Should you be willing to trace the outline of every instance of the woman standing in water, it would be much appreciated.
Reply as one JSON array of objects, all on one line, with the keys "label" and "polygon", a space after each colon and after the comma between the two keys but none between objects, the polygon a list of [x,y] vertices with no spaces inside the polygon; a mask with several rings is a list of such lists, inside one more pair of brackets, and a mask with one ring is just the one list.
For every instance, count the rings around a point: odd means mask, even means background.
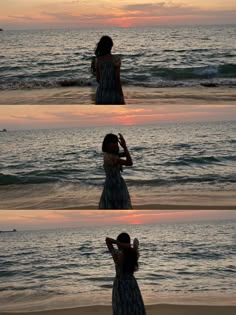
[{"label": "woman standing in water", "polygon": [[93,61],[91,67],[93,72],[96,76],[97,81],[99,85],[96,92],[96,104],[125,104],[123,92],[120,79],[120,73],[121,61],[119,57],[111,54],[111,50],[113,46],[113,40],[108,36],[103,36],[98,43],[95,52],[96,57]]},{"label": "woman standing in water", "polygon": [[[108,248],[113,258],[115,264],[116,272],[116,276],[113,283],[112,298],[112,303],[113,315],[144,315],[146,314],[144,305],[141,293],[137,282],[134,276],[134,272],[138,270],[138,260],[139,256],[138,249],[139,243],[137,239],[134,239],[133,246],[131,246],[130,237],[127,233],[121,233],[116,240],[106,237],[106,243]],[[113,244],[117,245],[118,249],[113,248]]]},{"label": "woman standing in water", "polygon": [[[118,139],[118,136],[113,134],[107,134],[104,139],[102,146],[102,150],[104,154],[104,167],[106,175],[103,192],[102,193],[99,204],[99,209],[132,209],[130,197],[126,184],[124,180],[121,175],[123,165],[128,166],[132,166],[133,164],[132,159],[128,150],[124,137],[120,133]],[[119,143],[124,150],[124,153],[119,153]],[[126,159],[122,159],[121,157],[126,157]]]}]

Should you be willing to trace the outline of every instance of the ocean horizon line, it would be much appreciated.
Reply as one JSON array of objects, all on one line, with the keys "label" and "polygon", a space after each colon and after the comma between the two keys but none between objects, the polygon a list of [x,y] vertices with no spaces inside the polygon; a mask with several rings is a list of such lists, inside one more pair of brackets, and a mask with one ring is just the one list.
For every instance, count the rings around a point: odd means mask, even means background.
[{"label": "ocean horizon line", "polygon": [[[218,218],[214,219],[202,219],[198,220],[180,221],[170,221],[154,222],[132,223],[123,223],[115,222],[117,223],[97,224],[86,225],[68,226],[62,226],[41,228],[31,229],[23,229],[17,228],[14,225],[11,230],[16,229],[16,232],[20,233],[23,232],[46,232],[58,230],[66,230],[89,229],[97,228],[99,229],[105,227],[109,228],[110,227],[127,227],[152,226],[175,225],[187,225],[191,224],[195,225],[208,224],[216,224],[225,222],[226,223],[236,223],[236,219],[228,218]],[[40,212],[46,210],[38,209],[39,210],[20,210],[23,211],[36,211]],[[81,210],[69,209],[75,211],[89,211],[87,210]],[[45,211],[64,211],[62,210],[47,210]],[[101,210],[90,210],[92,211],[101,212]],[[108,211],[120,211],[118,210],[105,210]],[[19,211],[17,210],[6,210],[9,211]],[[4,231],[1,226],[0,231]],[[9,226],[5,229],[11,229]],[[134,212],[138,210],[133,209]],[[182,211],[188,211],[187,209]],[[121,210],[125,212],[126,210]]]},{"label": "ocean horizon line", "polygon": [[[200,124],[207,124],[228,123],[232,123],[236,122],[236,120],[234,119],[217,120],[219,119],[215,120],[207,121],[181,121],[177,122],[177,121],[173,122],[169,121],[165,122],[166,121],[161,121],[154,123],[153,122],[144,124],[142,123],[131,124],[117,125],[112,124],[104,125],[94,125],[94,124],[90,126],[82,126],[50,127],[44,127],[46,128],[38,127],[26,129],[15,129],[7,128],[7,132],[24,131],[30,131],[57,130],[78,129],[95,129],[100,128],[102,129],[111,127],[112,128],[123,128],[128,127],[126,128],[140,126],[140,127],[144,126],[148,126],[169,125],[177,125],[181,124],[185,125]],[[0,126],[0,131],[4,128],[5,128],[3,125],[1,128]],[[35,106],[33,105],[25,105],[28,106]],[[61,106],[68,106],[66,105],[58,105]],[[94,106],[94,104],[90,105]],[[170,105],[165,105],[168,106]],[[206,105],[201,105],[204,106]]]},{"label": "ocean horizon line", "polygon": [[78,27],[65,27],[45,28],[8,28],[3,28],[2,26],[3,31],[39,31],[64,30],[92,30],[103,29],[107,30],[112,29],[125,29],[146,28],[156,28],[161,27],[159,28],[178,27],[205,27],[209,27],[214,26],[212,27],[219,26],[236,26],[236,23],[218,23],[204,24],[200,23],[192,24],[173,24],[169,23],[171,24],[167,24],[147,25],[140,25],[122,26],[116,25],[104,26],[100,26]]}]

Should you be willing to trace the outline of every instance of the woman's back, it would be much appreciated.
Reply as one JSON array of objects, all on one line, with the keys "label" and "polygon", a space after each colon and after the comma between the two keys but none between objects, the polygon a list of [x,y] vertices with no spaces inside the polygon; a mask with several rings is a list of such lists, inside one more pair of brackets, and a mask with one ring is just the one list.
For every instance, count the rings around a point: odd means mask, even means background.
[{"label": "woman's back", "polygon": [[115,70],[115,66],[113,58],[102,58],[100,57],[97,62],[97,66],[99,67],[100,75],[100,83],[99,81],[100,87],[102,87],[104,89],[116,89],[116,83]]},{"label": "woman's back", "polygon": [[119,74],[121,62],[119,57],[108,54],[110,55],[98,57],[96,61],[96,66],[99,78],[99,86],[97,90],[96,97],[96,104],[122,104],[124,103],[122,90],[120,86],[120,81]]},{"label": "woman's back", "polygon": [[[116,271],[116,276],[113,283],[112,299],[112,303],[113,315],[146,315],[146,313],[141,293],[138,284],[134,275],[134,271],[136,271],[138,267],[138,253],[137,249],[130,247],[125,247],[123,243],[122,250],[119,250],[112,248],[109,246],[115,263]],[[121,247],[120,243],[118,246]]]},{"label": "woman's back", "polygon": [[117,278],[126,279],[133,277],[134,273],[137,269],[137,266],[134,266],[134,262],[138,260],[138,255],[137,251],[132,248],[130,248],[124,252],[117,250],[116,254],[119,259],[115,262],[116,276]]},{"label": "woman's back", "polygon": [[116,162],[117,158],[115,154],[104,153],[104,169],[106,174],[106,178],[103,191],[100,200],[99,205],[99,209],[132,209],[131,202],[128,190],[124,180],[120,172],[122,167]]},{"label": "woman's back", "polygon": [[114,180],[121,177],[120,170],[121,172],[121,166],[116,162],[118,158],[119,157],[113,154],[105,153],[104,154],[104,162],[103,166],[106,174],[107,179],[110,178]]}]

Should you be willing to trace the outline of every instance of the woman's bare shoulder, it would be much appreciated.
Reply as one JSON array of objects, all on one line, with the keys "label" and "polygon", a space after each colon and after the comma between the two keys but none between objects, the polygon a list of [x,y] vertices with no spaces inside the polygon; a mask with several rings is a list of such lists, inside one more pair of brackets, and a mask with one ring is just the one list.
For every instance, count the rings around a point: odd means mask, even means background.
[{"label": "woman's bare shoulder", "polygon": [[105,152],[104,155],[104,163],[112,165],[118,164],[117,163],[119,159],[119,157],[113,154]]}]

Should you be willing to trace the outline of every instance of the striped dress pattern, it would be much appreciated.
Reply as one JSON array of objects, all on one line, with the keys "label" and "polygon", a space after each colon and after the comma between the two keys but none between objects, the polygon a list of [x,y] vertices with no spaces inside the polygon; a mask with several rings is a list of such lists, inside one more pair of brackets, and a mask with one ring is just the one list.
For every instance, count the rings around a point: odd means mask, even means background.
[{"label": "striped dress pattern", "polygon": [[120,90],[117,85],[115,77],[115,68],[120,65],[120,59],[116,58],[111,59],[113,60],[98,60],[96,66],[99,67],[100,77],[100,81],[96,91],[96,104],[124,104],[123,97]]},{"label": "striped dress pattern", "polygon": [[131,201],[127,186],[121,174],[120,165],[114,164],[109,163],[109,159],[104,159],[104,168],[106,175],[106,177],[102,193],[99,204],[99,209],[132,209]]},{"label": "striped dress pattern", "polygon": [[127,273],[122,272],[122,264],[116,263],[116,275],[113,283],[112,298],[112,305],[113,315],[146,315],[145,307],[141,293],[136,279],[133,274]]}]

